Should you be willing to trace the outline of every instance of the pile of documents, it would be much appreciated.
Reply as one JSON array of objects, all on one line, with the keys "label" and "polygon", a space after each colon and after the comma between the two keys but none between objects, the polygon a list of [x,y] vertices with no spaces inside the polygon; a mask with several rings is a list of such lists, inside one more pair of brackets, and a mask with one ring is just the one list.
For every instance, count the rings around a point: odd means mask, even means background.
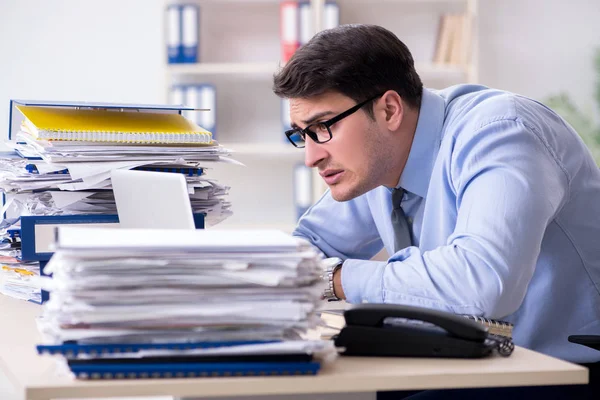
[{"label": "pile of documents", "polygon": [[228,157],[230,152],[213,140],[210,133],[177,113],[124,111],[16,105],[16,109],[23,115],[19,130],[14,141],[7,142],[21,157],[0,159],[0,191],[11,194],[9,204],[5,204],[5,209],[14,203],[16,215],[103,214],[114,214],[116,210],[110,179],[110,171],[116,169],[138,169],[179,173],[186,175],[194,213],[206,213],[208,225],[214,225],[231,215],[230,204],[224,199],[229,188],[205,177],[205,170],[217,162],[235,162]]},{"label": "pile of documents", "polygon": [[[43,160],[34,160],[19,158],[0,158],[0,191],[8,195],[3,211],[16,217],[4,219],[1,227],[6,228],[18,222],[17,216],[27,215],[98,214],[117,214],[116,206],[110,179],[110,172],[114,169],[130,169],[180,173],[185,174],[193,213],[205,213],[208,225],[214,225],[231,215],[230,204],[226,199],[229,188],[205,176],[205,167],[198,162],[188,162],[174,158],[171,162],[152,161],[150,154],[146,160],[134,161],[123,161],[47,163]],[[201,164],[212,164],[211,160]]]},{"label": "pile of documents", "polygon": [[[207,226],[215,225],[231,215],[230,203],[227,199],[229,187],[206,177],[206,171],[221,162],[237,163],[229,158],[230,152],[212,139],[212,134],[185,118],[175,109],[157,109],[152,106],[141,106],[137,109],[126,109],[59,105],[53,106],[28,105],[22,102],[11,106],[11,140],[6,143],[14,152],[0,154],[0,190],[4,201],[0,226],[0,256],[20,258],[21,237],[19,233],[21,216],[100,215],[116,215],[117,211],[110,178],[111,170],[132,169],[183,174],[186,178],[193,214],[204,214]],[[3,293],[15,293],[12,289],[6,287],[6,280],[1,280],[0,289]],[[22,270],[30,269],[32,260],[23,260]],[[11,262],[12,267],[20,267]]]},{"label": "pile of documents", "polygon": [[39,278],[40,274],[40,266],[39,262],[24,262],[14,257],[6,256],[0,256],[0,294],[6,295],[14,298],[41,303],[41,287]]},{"label": "pile of documents", "polygon": [[133,230],[112,228],[59,227],[57,235],[56,251],[46,268],[54,275],[43,284],[51,293],[38,324],[45,343],[37,347],[40,354],[54,354],[67,364],[72,374],[79,378],[195,377],[202,376],[313,374],[320,368],[319,356],[334,350],[330,342],[305,338],[308,330],[316,327],[319,321],[316,312],[322,291],[320,266],[321,256],[306,242],[279,231],[263,230]]}]

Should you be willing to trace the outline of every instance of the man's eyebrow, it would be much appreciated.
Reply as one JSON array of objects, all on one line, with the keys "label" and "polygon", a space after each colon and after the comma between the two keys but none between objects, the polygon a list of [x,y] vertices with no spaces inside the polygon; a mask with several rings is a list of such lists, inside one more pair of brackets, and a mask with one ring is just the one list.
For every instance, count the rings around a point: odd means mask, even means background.
[{"label": "man's eyebrow", "polygon": [[308,125],[321,118],[327,115],[335,113],[332,111],[324,111],[319,113],[318,113],[309,118],[309,119],[302,121],[304,124]]}]

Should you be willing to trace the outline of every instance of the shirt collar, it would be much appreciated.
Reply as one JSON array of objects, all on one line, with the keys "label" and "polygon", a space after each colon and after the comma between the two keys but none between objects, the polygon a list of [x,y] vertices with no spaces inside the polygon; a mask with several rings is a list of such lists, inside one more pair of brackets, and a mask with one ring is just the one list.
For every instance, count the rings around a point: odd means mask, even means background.
[{"label": "shirt collar", "polygon": [[402,174],[396,187],[400,187],[425,199],[428,188],[432,172],[433,166],[437,156],[441,142],[441,133],[444,121],[445,113],[445,100],[434,91],[424,88],[423,91],[420,110],[415,133],[408,158]]}]

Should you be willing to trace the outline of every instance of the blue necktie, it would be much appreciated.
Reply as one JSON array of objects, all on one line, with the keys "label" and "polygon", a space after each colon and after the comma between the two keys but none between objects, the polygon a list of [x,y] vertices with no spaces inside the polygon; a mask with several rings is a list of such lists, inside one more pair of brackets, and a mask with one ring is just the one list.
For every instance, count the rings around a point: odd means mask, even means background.
[{"label": "blue necktie", "polygon": [[403,188],[396,188],[392,190],[392,203],[393,207],[391,215],[391,219],[395,237],[394,244],[394,252],[396,252],[412,245],[412,240],[409,226],[404,212],[401,207],[401,202],[405,192]]}]

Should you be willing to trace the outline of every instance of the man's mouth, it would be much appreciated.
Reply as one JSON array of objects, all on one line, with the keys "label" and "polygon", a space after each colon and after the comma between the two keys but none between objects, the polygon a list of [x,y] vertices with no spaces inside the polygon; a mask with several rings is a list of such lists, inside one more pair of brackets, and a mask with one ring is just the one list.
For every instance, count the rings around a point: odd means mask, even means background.
[{"label": "man's mouth", "polygon": [[320,173],[320,174],[328,186],[329,185],[333,185],[339,182],[342,177],[344,173],[344,170],[335,170],[331,169],[329,170],[325,170],[321,172]]}]

